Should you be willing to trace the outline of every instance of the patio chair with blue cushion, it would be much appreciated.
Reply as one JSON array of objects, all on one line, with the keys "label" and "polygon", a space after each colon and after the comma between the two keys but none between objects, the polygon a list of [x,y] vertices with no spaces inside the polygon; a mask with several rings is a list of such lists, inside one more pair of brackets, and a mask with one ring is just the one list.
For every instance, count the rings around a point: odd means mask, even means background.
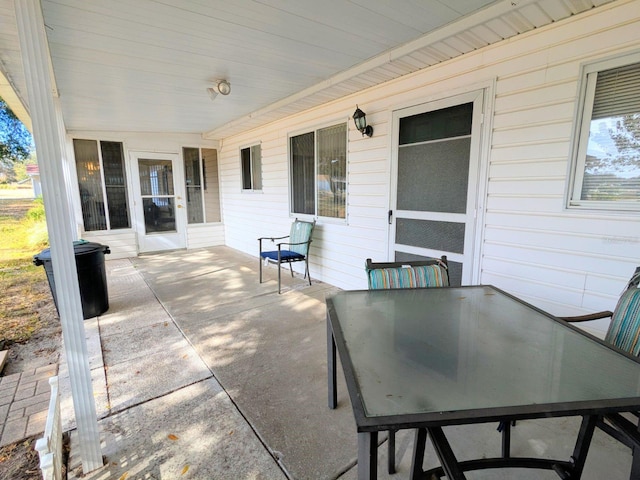
[{"label": "patio chair with blue cushion", "polygon": [[[439,259],[435,258],[421,261],[391,262],[374,262],[370,259],[366,260],[365,268],[367,276],[369,290],[414,288],[443,287],[449,286],[447,256],[443,256]],[[388,435],[388,470],[389,474],[395,473],[395,430],[389,430]]]},{"label": "patio chair with blue cushion", "polygon": [[[260,283],[263,283],[263,261],[269,263],[275,263],[278,267],[278,293],[281,294],[281,264],[289,263],[292,277],[293,277],[292,263],[305,261],[305,278],[308,277],[309,285],[311,285],[308,262],[309,247],[312,240],[312,235],[315,225],[315,221],[309,222],[296,219],[292,224],[290,234],[282,237],[262,237],[258,239],[259,243],[260,267]],[[277,242],[277,250],[267,251],[263,251],[263,240],[269,240],[273,242],[284,239],[288,239],[288,242]]]},{"label": "patio chair with blue cushion", "polygon": [[[607,318],[612,318],[605,337],[605,341],[626,353],[636,357],[640,356],[640,267],[637,267],[620,298],[613,312],[605,311],[580,316],[564,317],[558,317],[570,323],[590,321]],[[598,427],[602,430],[631,448],[640,448],[640,436],[639,427],[621,415],[615,413],[607,415],[598,422]],[[510,427],[516,423],[501,422],[498,429],[503,435],[503,456],[509,456],[510,444]]]}]

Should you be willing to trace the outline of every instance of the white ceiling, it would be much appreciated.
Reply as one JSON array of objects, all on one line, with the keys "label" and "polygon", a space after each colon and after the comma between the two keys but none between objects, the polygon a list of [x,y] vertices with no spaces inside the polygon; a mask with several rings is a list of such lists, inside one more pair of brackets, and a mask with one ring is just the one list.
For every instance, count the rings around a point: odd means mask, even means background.
[{"label": "white ceiling", "polygon": [[[222,138],[411,72],[611,1],[603,0],[229,0],[41,0],[55,76],[66,126],[70,130],[177,132],[203,133],[212,138]],[[0,94],[15,105],[17,99],[26,99],[12,0],[0,0],[0,74]],[[210,99],[207,89],[217,78],[231,82],[231,94]],[[11,101],[7,85],[18,95]]]}]

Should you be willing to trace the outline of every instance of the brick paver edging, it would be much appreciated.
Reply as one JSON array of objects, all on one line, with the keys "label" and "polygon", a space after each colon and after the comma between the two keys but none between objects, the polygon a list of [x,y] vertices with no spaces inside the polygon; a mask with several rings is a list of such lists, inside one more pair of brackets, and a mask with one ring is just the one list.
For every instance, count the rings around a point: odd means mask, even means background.
[{"label": "brick paver edging", "polygon": [[0,377],[0,447],[16,442],[44,431],[50,395],[50,387],[48,381],[50,377],[56,375],[58,371],[58,364],[51,364],[32,370]]}]

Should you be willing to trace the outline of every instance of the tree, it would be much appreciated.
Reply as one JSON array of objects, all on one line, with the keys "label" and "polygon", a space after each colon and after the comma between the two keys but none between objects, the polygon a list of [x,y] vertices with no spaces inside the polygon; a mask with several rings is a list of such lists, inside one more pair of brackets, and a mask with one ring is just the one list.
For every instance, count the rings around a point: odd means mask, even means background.
[{"label": "tree", "polygon": [[33,149],[33,145],[32,136],[0,96],[0,178],[3,177],[10,182],[15,175],[13,166],[17,163],[22,163],[30,156]]}]

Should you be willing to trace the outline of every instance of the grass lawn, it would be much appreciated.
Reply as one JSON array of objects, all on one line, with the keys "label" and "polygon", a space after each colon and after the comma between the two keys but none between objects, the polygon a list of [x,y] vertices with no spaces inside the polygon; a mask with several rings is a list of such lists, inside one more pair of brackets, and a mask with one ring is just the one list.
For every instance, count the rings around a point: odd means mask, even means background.
[{"label": "grass lawn", "polygon": [[[23,191],[11,192],[3,188],[0,192],[0,293],[0,349],[21,350],[27,345],[37,344],[38,331],[42,331],[40,336],[52,337],[50,323],[58,324],[57,317],[52,323],[52,302],[44,268],[33,265],[33,255],[38,253],[48,246],[44,209],[41,200],[35,200]],[[41,435],[37,435],[0,448],[0,479],[25,480],[36,480],[42,478],[38,465],[39,461],[37,453],[34,449],[35,441]],[[11,366],[11,358],[4,370],[5,375]]]},{"label": "grass lawn", "polygon": [[39,316],[34,307],[47,298],[42,291],[42,282],[46,282],[46,276],[42,267],[33,266],[33,255],[47,247],[47,234],[43,208],[41,200],[25,199],[0,199],[0,290],[2,294],[0,298],[0,350],[12,344],[26,341],[39,329]]}]

